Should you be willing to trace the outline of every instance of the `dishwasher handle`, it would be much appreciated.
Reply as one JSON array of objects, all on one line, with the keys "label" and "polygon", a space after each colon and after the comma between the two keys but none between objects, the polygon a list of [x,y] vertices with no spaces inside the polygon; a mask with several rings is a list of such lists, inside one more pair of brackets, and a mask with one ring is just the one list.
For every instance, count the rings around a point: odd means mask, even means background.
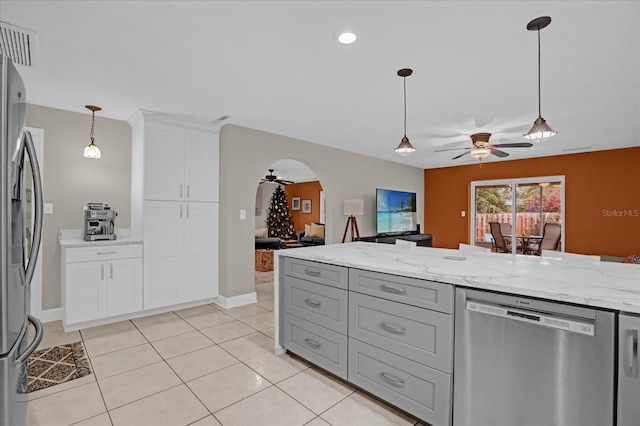
[{"label": "dishwasher handle", "polygon": [[509,306],[467,299],[466,304],[466,310],[486,315],[523,322],[553,329],[572,332],[590,336],[595,336],[595,323],[588,320],[567,317],[550,313],[517,308]]}]

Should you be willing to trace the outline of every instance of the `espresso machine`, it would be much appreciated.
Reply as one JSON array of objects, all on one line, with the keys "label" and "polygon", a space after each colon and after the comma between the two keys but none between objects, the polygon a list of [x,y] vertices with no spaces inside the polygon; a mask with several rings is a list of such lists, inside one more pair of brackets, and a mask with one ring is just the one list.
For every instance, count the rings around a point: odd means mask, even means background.
[{"label": "espresso machine", "polygon": [[117,212],[111,209],[109,205],[105,203],[89,203],[83,208],[84,224],[84,241],[115,240],[116,236],[114,226],[114,222]]}]

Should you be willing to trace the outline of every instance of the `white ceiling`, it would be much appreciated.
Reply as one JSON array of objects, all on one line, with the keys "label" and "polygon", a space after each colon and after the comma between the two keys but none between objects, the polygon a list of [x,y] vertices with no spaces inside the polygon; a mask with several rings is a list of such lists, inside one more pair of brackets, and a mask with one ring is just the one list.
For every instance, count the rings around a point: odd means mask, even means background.
[{"label": "white ceiling", "polygon": [[[19,67],[27,87],[27,102],[88,114],[85,104],[102,106],[99,116],[128,120],[138,108],[211,121],[228,114],[232,123],[424,168],[465,164],[471,157],[450,160],[462,150],[436,153],[434,149],[470,146],[469,135],[478,131],[494,132],[491,142],[520,142],[537,116],[537,35],[525,29],[528,22],[538,16],[552,16],[552,24],[541,31],[542,77],[542,115],[559,134],[543,144],[526,149],[506,149],[514,159],[635,146],[640,146],[640,1],[116,1],[0,1],[1,21],[37,31],[34,67]],[[396,70],[407,67],[415,71],[407,80],[407,135],[418,151],[406,158],[393,152],[403,135],[403,84]],[[359,35],[355,44],[339,45],[335,34],[348,29]]]}]

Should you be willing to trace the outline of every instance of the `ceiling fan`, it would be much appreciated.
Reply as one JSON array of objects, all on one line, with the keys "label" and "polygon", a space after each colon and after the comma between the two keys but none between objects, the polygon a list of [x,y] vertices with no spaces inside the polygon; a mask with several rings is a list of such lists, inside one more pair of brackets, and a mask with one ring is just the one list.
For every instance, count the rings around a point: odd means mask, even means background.
[{"label": "ceiling fan", "polygon": [[284,185],[293,184],[294,182],[292,181],[281,179],[277,177],[277,176],[273,174],[274,170],[275,169],[268,169],[269,173],[269,174],[265,176],[265,178],[260,181],[260,184],[268,182],[271,182],[280,184]]},{"label": "ceiling fan", "polygon": [[491,133],[475,133],[470,136],[473,146],[465,148],[456,148],[436,150],[435,152],[451,151],[454,150],[464,149],[465,152],[452,158],[452,160],[455,160],[469,154],[473,157],[481,161],[484,158],[491,154],[501,158],[507,157],[509,153],[502,151],[496,148],[524,148],[531,147],[534,145],[528,142],[514,143],[489,144],[489,138],[491,137]]}]

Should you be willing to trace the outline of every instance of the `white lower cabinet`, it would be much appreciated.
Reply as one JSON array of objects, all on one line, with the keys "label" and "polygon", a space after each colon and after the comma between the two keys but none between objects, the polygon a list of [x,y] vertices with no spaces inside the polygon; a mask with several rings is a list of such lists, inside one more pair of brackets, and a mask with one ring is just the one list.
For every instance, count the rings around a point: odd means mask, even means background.
[{"label": "white lower cabinet", "polygon": [[144,310],[218,297],[218,203],[197,202],[147,201],[145,205],[144,239],[145,243],[144,268]]},{"label": "white lower cabinet", "polygon": [[77,247],[63,249],[62,259],[63,321],[65,328],[72,327],[77,324],[140,311],[143,307],[142,270],[142,244],[132,244],[131,245],[111,246],[104,245],[92,247]]}]

